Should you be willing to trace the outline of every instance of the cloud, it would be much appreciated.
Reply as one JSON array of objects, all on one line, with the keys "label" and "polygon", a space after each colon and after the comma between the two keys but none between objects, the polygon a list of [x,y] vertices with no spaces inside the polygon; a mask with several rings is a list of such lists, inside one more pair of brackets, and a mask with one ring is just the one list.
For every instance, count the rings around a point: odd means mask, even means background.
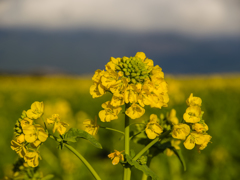
[{"label": "cloud", "polygon": [[95,29],[140,32],[163,31],[174,31],[189,34],[201,35],[224,34],[240,34],[240,3],[236,0],[150,0],[123,0],[119,1],[115,0],[89,0],[87,1],[77,0],[0,0],[0,27],[15,28],[23,28],[56,29],[91,28]]}]

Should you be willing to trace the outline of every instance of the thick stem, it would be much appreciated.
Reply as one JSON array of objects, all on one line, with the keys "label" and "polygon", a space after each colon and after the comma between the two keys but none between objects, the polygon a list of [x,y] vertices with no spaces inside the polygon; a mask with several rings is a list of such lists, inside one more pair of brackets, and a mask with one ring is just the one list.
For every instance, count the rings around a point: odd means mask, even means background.
[{"label": "thick stem", "polygon": [[89,170],[95,178],[97,180],[101,180],[101,179],[94,169],[93,168],[83,156],[71,146],[67,144],[65,144],[65,148],[66,147],[78,157],[84,164]]},{"label": "thick stem", "polygon": [[[125,154],[128,155],[130,154],[130,137],[129,139],[130,131],[130,125],[129,127],[130,123],[130,119],[125,113]],[[129,166],[127,164],[124,168],[124,180],[130,180],[131,178],[131,170]],[[125,107],[125,112],[130,106],[130,104],[126,104]]]},{"label": "thick stem", "polygon": [[[150,169],[150,162],[151,164],[152,157],[148,157],[147,161],[147,165]],[[148,180],[148,176],[144,173],[143,172],[142,179],[143,180]]]}]

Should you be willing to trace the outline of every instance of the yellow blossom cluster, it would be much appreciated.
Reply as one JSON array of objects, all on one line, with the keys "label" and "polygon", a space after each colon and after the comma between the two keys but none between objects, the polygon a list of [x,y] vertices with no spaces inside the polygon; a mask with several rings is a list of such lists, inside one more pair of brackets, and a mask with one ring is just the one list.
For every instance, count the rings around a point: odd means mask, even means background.
[{"label": "yellow blossom cluster", "polygon": [[147,58],[143,52],[139,52],[133,57],[129,57],[115,58],[111,57],[109,62],[105,66],[106,70],[96,70],[94,75],[92,79],[94,83],[90,88],[90,93],[94,99],[101,96],[108,92],[112,93],[112,99],[102,104],[103,110],[99,112],[99,116],[102,122],[108,122],[118,118],[118,115],[122,109],[121,106],[125,104],[129,104],[129,106],[124,113],[132,119],[140,118],[145,112],[144,106],[149,105],[153,108],[157,108],[166,107],[169,100],[168,93],[167,84],[164,79],[164,74],[161,69],[158,65],[154,66],[153,60]]},{"label": "yellow blossom cluster", "polygon": [[84,128],[85,126],[85,131],[90,134],[94,136],[95,135],[96,135],[100,126],[97,124],[97,117],[95,117],[95,122],[89,119],[87,119],[83,122]]},{"label": "yellow blossom cluster", "polygon": [[185,140],[184,144],[185,148],[190,150],[194,148],[196,144],[198,151],[199,151],[204,149],[210,141],[212,137],[211,136],[207,134],[208,128],[207,123],[206,125],[203,119],[202,120],[203,111],[201,111],[201,107],[202,99],[198,97],[194,97],[192,93],[191,93],[190,97],[186,100],[186,102],[188,106],[185,113],[184,112],[183,118],[186,123],[179,123],[174,125],[172,131],[172,137],[176,139]]},{"label": "yellow blossom cluster", "polygon": [[154,139],[160,135],[163,131],[163,129],[159,124],[158,118],[157,115],[153,114],[151,114],[150,117],[150,119],[147,125],[146,126],[145,131],[147,135],[148,138],[150,139]]},{"label": "yellow blossom cluster", "polygon": [[[33,167],[34,167],[38,166],[39,162],[39,158],[41,158],[38,150],[41,144],[46,141],[49,135],[47,129],[40,125],[35,123],[35,120],[39,119],[43,114],[44,110],[44,106],[43,102],[39,102],[37,101],[32,104],[30,109],[26,111],[23,111],[21,118],[18,119],[15,125],[14,131],[15,133],[15,137],[11,142],[11,149],[15,151],[20,157],[24,159],[28,166]],[[53,134],[54,133],[56,129],[61,135],[65,133],[67,124],[62,122],[60,122],[59,115],[55,114],[51,116],[53,117],[47,119],[48,124],[54,124],[53,130]]]},{"label": "yellow blossom cluster", "polygon": [[[42,126],[38,124],[34,124],[34,120],[35,120],[42,116],[44,108],[43,102],[35,102],[31,105],[31,109],[27,110],[28,111],[23,111],[22,115],[19,119],[15,125],[15,128],[14,128],[16,136],[15,140],[11,140],[11,149],[15,151],[20,157],[24,159],[28,166],[34,167],[38,166],[40,157],[39,152],[35,149],[39,147],[41,143],[46,141],[48,137],[48,134]],[[27,144],[30,144],[32,148],[28,148]]]}]

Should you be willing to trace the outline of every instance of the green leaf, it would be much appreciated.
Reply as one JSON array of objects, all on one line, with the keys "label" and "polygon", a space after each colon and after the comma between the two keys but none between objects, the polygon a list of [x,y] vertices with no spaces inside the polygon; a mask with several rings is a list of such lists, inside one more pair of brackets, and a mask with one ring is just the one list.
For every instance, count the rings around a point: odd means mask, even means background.
[{"label": "green leaf", "polygon": [[177,150],[174,148],[173,150],[176,155],[179,159],[183,167],[184,171],[186,171],[186,164],[183,156],[181,152],[181,149]]},{"label": "green leaf", "polygon": [[148,176],[149,176],[153,179],[151,180],[160,180],[160,178],[146,165],[139,164],[137,161],[133,161],[131,157],[129,155],[125,155],[126,159],[128,163],[144,173]]},{"label": "green leaf", "polygon": [[63,139],[64,141],[71,142],[77,142],[78,137],[79,138],[82,138],[87,140],[92,143],[95,147],[102,149],[102,147],[100,143],[91,135],[85,131],[84,131],[80,129],[74,128],[70,128],[72,129],[68,129],[70,130],[64,134]]}]

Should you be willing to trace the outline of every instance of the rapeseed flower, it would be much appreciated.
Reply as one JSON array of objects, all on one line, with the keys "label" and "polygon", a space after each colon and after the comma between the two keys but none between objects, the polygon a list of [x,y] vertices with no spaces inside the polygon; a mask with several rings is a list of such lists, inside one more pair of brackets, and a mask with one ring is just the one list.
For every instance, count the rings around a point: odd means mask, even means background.
[{"label": "rapeseed flower", "polygon": [[26,113],[28,118],[29,117],[31,119],[37,119],[42,116],[44,109],[44,107],[43,102],[39,102],[38,101],[34,102],[31,106],[31,110],[30,108]]},{"label": "rapeseed flower", "polygon": [[120,161],[124,161],[124,157],[122,153],[123,151],[120,152],[116,150],[114,150],[115,152],[109,154],[108,157],[111,158],[112,162],[113,165],[117,165],[119,162]]},{"label": "rapeseed flower", "polygon": [[202,101],[201,98],[197,97],[194,97],[192,92],[189,97],[186,101],[186,104],[189,106],[201,106]]},{"label": "rapeseed flower", "polygon": [[57,132],[61,135],[62,135],[66,132],[66,128],[68,125],[67,123],[63,122],[60,121],[60,118],[58,114],[53,114],[51,118],[47,118],[48,125],[49,124],[54,124],[53,131],[54,134],[57,129]]},{"label": "rapeseed flower", "polygon": [[169,122],[173,125],[175,125],[179,123],[179,121],[177,117],[176,116],[176,110],[174,109],[172,109],[168,115],[167,113],[167,118],[168,122]]},{"label": "rapeseed flower", "polygon": [[26,155],[25,153],[24,159],[28,166],[33,167],[37,167],[39,164],[39,160],[40,156],[39,156],[38,152],[34,151],[30,152],[26,152]]},{"label": "rapeseed flower", "polygon": [[100,120],[103,122],[110,122],[110,121],[118,118],[118,114],[119,114],[122,108],[120,107],[115,107],[111,105],[110,101],[108,101],[102,104],[102,108],[104,108],[104,110],[101,110],[99,113]]},{"label": "rapeseed flower", "polygon": [[158,136],[163,132],[163,129],[159,124],[158,120],[157,115],[153,114],[151,114],[149,122],[146,126],[145,131],[149,139],[154,139]]},{"label": "rapeseed flower", "polygon": [[[118,113],[113,113],[112,110],[125,104],[129,104],[128,109],[125,110],[126,115],[133,119],[141,117],[145,112],[144,106],[149,105],[152,107],[157,108],[166,107],[169,100],[168,93],[167,84],[164,79],[164,74],[159,66],[155,66],[152,60],[147,58],[143,52],[139,52],[133,57],[129,57],[115,58],[111,57],[109,62],[105,66],[105,70],[96,70],[94,75],[92,79],[94,83],[90,88],[90,93],[94,99],[101,96],[108,92],[112,93],[112,98],[110,103],[113,107],[103,108],[106,110],[100,111],[99,115],[102,122],[108,122],[118,118]],[[111,110],[109,114],[109,110]]]},{"label": "rapeseed flower", "polygon": [[191,132],[189,136],[188,136],[183,144],[184,144],[185,148],[190,150],[194,148],[196,143],[198,145],[199,145],[203,144],[205,140],[205,136],[202,134],[200,134],[196,132]]},{"label": "rapeseed flower", "polygon": [[12,140],[11,143],[11,149],[14,150],[22,159],[25,155],[27,150],[26,149],[25,145],[22,143],[20,143],[14,140]]},{"label": "rapeseed flower", "polygon": [[190,127],[186,124],[180,123],[178,124],[173,126],[172,135],[173,138],[184,140],[186,139],[186,135],[187,137],[190,132]]},{"label": "rapeseed flower", "polygon": [[85,131],[90,134],[92,135],[96,135],[98,131],[99,127],[99,125],[97,125],[97,120],[96,118],[94,123],[92,120],[88,119],[84,121],[83,124],[85,127]]},{"label": "rapeseed flower", "polygon": [[191,106],[187,108],[185,114],[184,112],[183,119],[188,123],[196,123],[200,121],[202,113],[201,108],[198,106]]}]

